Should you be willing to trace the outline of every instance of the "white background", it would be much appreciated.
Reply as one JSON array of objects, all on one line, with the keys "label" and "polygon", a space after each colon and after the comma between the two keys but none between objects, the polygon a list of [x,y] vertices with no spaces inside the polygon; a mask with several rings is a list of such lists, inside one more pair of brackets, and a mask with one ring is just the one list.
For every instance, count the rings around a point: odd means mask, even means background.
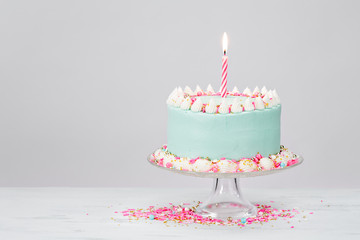
[{"label": "white background", "polygon": [[221,39],[224,30],[229,34],[229,89],[236,85],[241,89],[266,86],[277,89],[282,101],[282,144],[305,157],[304,165],[284,173],[265,177],[243,180],[246,187],[303,187],[348,188],[359,187],[359,125],[360,1],[277,1],[1,1],[0,6],[0,186],[78,186],[93,187],[104,186],[181,187],[208,186],[209,180],[177,175],[150,166],[146,161],[147,155],[166,142],[166,98],[175,87],[188,85],[193,88],[198,84],[204,89],[210,82],[216,90],[220,85],[222,48]]}]

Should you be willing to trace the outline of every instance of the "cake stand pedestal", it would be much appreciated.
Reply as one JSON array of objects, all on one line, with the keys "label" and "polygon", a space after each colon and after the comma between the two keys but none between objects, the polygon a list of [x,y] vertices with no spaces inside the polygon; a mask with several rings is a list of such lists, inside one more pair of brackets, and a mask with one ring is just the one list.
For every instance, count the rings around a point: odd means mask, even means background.
[{"label": "cake stand pedestal", "polygon": [[205,217],[211,217],[219,219],[226,219],[230,217],[235,219],[253,217],[257,216],[257,211],[256,207],[244,198],[240,191],[239,182],[237,178],[215,178],[214,181],[214,185],[211,193],[207,200],[204,201],[196,210],[197,213]]},{"label": "cake stand pedestal", "polygon": [[197,207],[196,213],[204,217],[210,217],[218,219],[225,219],[231,218],[236,219],[254,217],[257,215],[257,208],[242,196],[239,183],[239,178],[262,176],[281,172],[299,165],[303,162],[303,158],[298,154],[298,161],[296,164],[282,168],[273,169],[264,171],[248,172],[224,173],[214,172],[202,172],[184,171],[160,166],[150,160],[151,154],[148,158],[148,162],[152,165],[162,169],[181,174],[191,176],[207,178],[214,178],[214,184],[210,196]]}]

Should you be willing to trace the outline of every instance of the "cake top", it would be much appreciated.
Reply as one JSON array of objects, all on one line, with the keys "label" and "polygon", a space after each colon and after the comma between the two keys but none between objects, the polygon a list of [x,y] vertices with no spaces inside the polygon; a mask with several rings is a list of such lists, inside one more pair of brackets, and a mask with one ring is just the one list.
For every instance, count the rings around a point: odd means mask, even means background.
[{"label": "cake top", "polygon": [[231,92],[228,92],[226,98],[221,98],[221,92],[215,92],[211,85],[209,84],[206,91],[203,91],[198,85],[194,92],[190,87],[186,86],[184,90],[180,87],[175,88],[169,96],[166,103],[171,106],[195,112],[200,112],[212,114],[222,114],[239,113],[245,111],[252,111],[268,109],[280,105],[280,99],[275,89],[273,90],[267,90],[265,86],[260,90],[257,86],[252,92],[248,87],[241,94],[236,86]]}]

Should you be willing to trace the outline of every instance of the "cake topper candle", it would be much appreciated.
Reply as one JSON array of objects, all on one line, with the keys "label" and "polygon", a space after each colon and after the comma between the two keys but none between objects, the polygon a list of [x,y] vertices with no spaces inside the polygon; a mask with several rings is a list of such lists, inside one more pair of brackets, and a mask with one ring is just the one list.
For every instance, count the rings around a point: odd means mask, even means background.
[{"label": "cake topper candle", "polygon": [[222,58],[222,74],[221,91],[221,97],[224,98],[226,97],[227,93],[227,74],[228,62],[228,58],[226,54],[227,52],[228,44],[228,40],[226,32],[225,32],[223,36],[223,49],[224,55]]}]

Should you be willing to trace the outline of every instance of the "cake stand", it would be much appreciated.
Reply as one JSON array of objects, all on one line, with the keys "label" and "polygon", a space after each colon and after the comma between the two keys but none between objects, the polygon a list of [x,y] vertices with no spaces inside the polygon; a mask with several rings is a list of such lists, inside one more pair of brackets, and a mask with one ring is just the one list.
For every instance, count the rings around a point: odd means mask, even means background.
[{"label": "cake stand", "polygon": [[263,171],[249,172],[224,173],[214,172],[204,172],[184,171],[160,166],[155,163],[150,161],[151,153],[148,158],[148,162],[152,165],[165,170],[189,176],[208,178],[213,178],[214,182],[212,190],[209,197],[196,208],[196,213],[204,217],[210,217],[218,219],[228,219],[229,217],[235,219],[254,217],[257,215],[257,208],[247,200],[243,196],[240,189],[239,178],[255,177],[278,173],[297,166],[303,162],[303,157],[297,154],[298,158],[298,163],[286,167]]}]

